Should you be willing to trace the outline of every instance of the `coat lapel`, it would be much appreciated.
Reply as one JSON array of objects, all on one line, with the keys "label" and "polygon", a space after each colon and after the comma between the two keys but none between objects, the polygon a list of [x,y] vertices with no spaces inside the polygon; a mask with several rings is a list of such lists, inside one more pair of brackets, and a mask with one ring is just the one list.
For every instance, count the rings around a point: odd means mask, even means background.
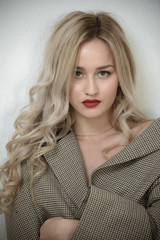
[{"label": "coat lapel", "polygon": [[103,164],[102,167],[107,166],[111,166],[117,164],[123,163],[136,159],[149,154],[159,149],[160,149],[160,118],[151,123],[149,127],[145,130],[134,140],[121,151]]},{"label": "coat lapel", "polygon": [[[77,207],[80,207],[86,195],[87,195],[88,189],[84,167],[84,166],[80,150],[75,136],[72,131],[59,141],[54,149],[44,155],[47,162],[55,174],[62,187],[64,188],[72,200],[73,200]],[[99,170],[106,168],[110,168],[112,166],[135,160],[153,152],[160,148],[160,119],[159,119],[151,123],[151,124],[144,132],[121,151],[103,164],[94,170],[91,176],[91,183],[94,178],[98,180],[99,179],[95,177]],[[157,164],[159,167],[159,159],[157,159]]]},{"label": "coat lapel", "polygon": [[88,190],[85,172],[80,151],[76,140],[74,135],[72,131],[65,136],[65,137],[58,141],[58,142],[55,148],[51,151],[45,154],[44,157],[45,157],[47,162],[55,174],[62,187],[63,187],[71,199],[72,199],[78,208],[81,204],[86,195]]}]

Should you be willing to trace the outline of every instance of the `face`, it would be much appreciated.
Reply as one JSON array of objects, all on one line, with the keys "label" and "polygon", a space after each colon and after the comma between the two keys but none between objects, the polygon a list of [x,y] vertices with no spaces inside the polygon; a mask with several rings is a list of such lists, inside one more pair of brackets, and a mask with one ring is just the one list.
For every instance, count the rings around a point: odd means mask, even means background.
[{"label": "face", "polygon": [[118,84],[118,78],[115,69],[113,56],[111,51],[109,47],[106,43],[99,39],[95,39],[90,41],[83,44],[80,48],[77,61],[77,65],[75,69],[75,73],[72,82],[70,90],[70,103],[73,108],[75,112],[75,120],[84,119],[95,119],[102,118],[111,117],[112,111],[112,106],[115,100]]}]

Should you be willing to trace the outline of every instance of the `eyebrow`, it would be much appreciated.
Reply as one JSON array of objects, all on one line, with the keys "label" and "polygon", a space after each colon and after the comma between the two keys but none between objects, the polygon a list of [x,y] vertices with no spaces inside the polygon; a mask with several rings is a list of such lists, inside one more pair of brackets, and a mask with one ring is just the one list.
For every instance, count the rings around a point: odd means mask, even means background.
[{"label": "eyebrow", "polygon": [[[105,69],[110,67],[114,68],[114,66],[112,65],[103,65],[105,66],[101,66],[95,69],[98,70]],[[74,67],[79,70],[84,70],[84,68],[79,66],[76,66],[78,67]]]}]

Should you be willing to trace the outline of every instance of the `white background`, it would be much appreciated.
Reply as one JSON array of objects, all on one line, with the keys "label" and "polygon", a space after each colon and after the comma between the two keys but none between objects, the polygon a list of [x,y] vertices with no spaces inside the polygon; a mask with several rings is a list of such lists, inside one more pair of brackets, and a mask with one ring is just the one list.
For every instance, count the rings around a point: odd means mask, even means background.
[{"label": "white background", "polygon": [[[28,103],[28,90],[36,81],[41,67],[44,45],[51,31],[51,26],[68,12],[76,10],[97,10],[108,11],[116,15],[118,20],[125,30],[137,63],[137,103],[140,107],[149,117],[156,118],[160,116],[160,0],[76,0],[15,0],[0,0],[0,165],[5,161],[6,155],[5,146],[13,131],[13,124],[15,119],[18,115],[21,108]],[[7,240],[3,214],[0,217],[0,240]]]}]

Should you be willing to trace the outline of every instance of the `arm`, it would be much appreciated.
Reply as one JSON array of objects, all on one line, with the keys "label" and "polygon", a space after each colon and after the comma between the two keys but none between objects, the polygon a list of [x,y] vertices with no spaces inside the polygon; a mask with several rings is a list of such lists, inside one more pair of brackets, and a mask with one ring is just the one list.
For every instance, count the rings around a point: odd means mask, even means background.
[{"label": "arm", "polygon": [[146,209],[138,203],[132,200],[126,198],[115,193],[109,192],[105,190],[97,188],[96,186],[91,186],[91,190],[86,206],[79,223],[77,227],[73,236],[73,240],[83,240],[87,239],[98,240],[96,239],[103,240],[105,239],[120,240],[128,239],[133,240],[149,240],[153,239],[156,240],[160,239],[160,184],[159,179],[153,186],[149,196],[148,206]]},{"label": "arm", "polygon": [[152,230],[153,239],[158,240],[160,239],[160,179],[158,179],[152,186],[149,191],[148,198],[147,208],[146,209],[149,216]]},{"label": "arm", "polygon": [[32,240],[30,239],[38,240],[39,238],[40,223],[36,213],[35,207],[32,201],[30,190],[29,177],[29,166],[26,165],[28,164],[24,164],[23,169],[23,175],[24,177],[23,182],[21,188],[12,205],[11,206],[11,211],[12,211],[11,215],[6,214],[6,220],[7,230],[8,240],[15,240],[13,239],[20,240]]},{"label": "arm", "polygon": [[77,220],[71,219],[67,219],[60,217],[53,217],[55,218],[51,218],[46,221],[45,222],[42,226],[40,230],[40,240],[71,240],[73,236],[75,230],[79,221]]}]

